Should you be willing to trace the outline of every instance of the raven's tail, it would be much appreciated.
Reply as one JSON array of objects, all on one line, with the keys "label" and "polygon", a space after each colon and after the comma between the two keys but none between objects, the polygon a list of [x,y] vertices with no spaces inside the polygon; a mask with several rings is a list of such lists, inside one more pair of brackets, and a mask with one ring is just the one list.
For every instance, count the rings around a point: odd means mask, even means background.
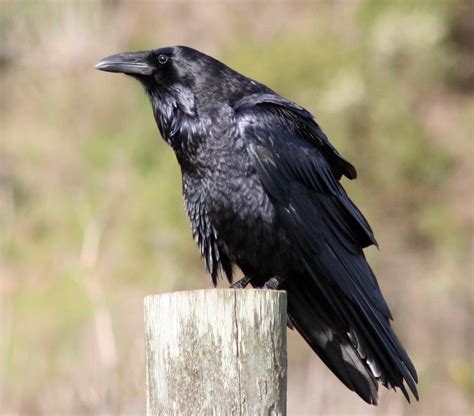
[{"label": "raven's tail", "polygon": [[[397,368],[400,364],[395,362],[398,358],[383,353],[380,358],[372,345],[384,345],[388,340],[378,340],[376,335],[367,342],[367,338],[370,334],[362,334],[347,322],[342,322],[329,303],[321,293],[312,278],[300,274],[285,281],[284,286],[288,293],[288,310],[289,320],[322,360],[349,389],[356,392],[361,398],[370,404],[377,404],[378,398],[378,387],[379,381],[388,388],[399,387],[409,402],[409,398],[403,383],[403,378],[397,375]],[[399,343],[395,334],[391,331],[393,338],[389,341]],[[376,364],[382,361],[383,365]]]}]

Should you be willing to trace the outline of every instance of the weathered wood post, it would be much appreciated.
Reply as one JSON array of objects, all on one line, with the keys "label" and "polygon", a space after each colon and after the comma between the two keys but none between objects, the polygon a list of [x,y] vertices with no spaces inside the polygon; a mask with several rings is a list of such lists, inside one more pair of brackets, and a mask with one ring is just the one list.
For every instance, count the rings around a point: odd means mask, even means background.
[{"label": "weathered wood post", "polygon": [[199,291],[179,292],[145,297],[145,323],[147,370],[147,415],[286,415],[287,360],[286,355],[286,293],[281,291],[259,290],[212,289]]}]

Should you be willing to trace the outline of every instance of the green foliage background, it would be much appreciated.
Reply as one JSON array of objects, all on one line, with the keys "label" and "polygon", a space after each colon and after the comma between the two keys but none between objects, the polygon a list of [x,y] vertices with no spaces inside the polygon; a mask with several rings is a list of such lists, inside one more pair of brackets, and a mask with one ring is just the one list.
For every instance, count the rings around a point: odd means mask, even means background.
[{"label": "green foliage background", "polygon": [[0,415],[67,414],[144,414],[144,363],[142,300],[145,294],[175,290],[205,288],[211,285],[192,239],[181,198],[179,170],[173,154],[160,139],[146,98],[138,85],[122,76],[96,72],[92,66],[99,58],[120,51],[184,44],[203,50],[309,109],[339,150],[358,167],[359,180],[343,183],[373,225],[382,250],[367,251],[395,317],[395,326],[419,370],[421,402],[408,406],[399,394],[383,393],[380,407],[370,408],[344,389],[294,333],[289,333],[289,415],[378,415],[466,415],[473,411],[473,266],[472,262],[474,59],[474,9],[468,1],[391,1],[365,0],[297,2],[124,2],[35,2],[3,0],[0,13]]}]

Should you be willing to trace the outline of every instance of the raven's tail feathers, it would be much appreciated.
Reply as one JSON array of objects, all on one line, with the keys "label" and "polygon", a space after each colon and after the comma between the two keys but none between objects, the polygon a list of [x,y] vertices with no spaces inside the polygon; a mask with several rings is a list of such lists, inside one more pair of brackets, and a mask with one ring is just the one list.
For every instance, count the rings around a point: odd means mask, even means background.
[{"label": "raven's tail feathers", "polygon": [[378,383],[370,370],[360,358],[355,350],[348,340],[347,335],[342,332],[332,317],[327,313],[329,309],[324,306],[325,299],[321,296],[318,300],[314,298],[314,292],[306,290],[300,290],[297,279],[287,280],[288,302],[288,311],[289,317],[294,326],[320,358],[349,389],[356,392],[362,399],[371,404],[377,404],[378,396]]},{"label": "raven's tail feathers", "polygon": [[[378,401],[378,386],[379,382],[389,388],[399,387],[409,402],[409,397],[403,382],[399,382],[398,377],[394,377],[395,370],[390,370],[397,364],[388,362],[386,357],[380,356],[364,341],[368,334],[359,334],[351,328],[348,332],[346,325],[337,318],[337,314],[330,313],[332,309],[311,278],[299,275],[285,281],[285,288],[288,292],[288,312],[290,321],[321,359],[344,384],[368,403],[376,405]],[[380,363],[381,358],[385,361]]]}]

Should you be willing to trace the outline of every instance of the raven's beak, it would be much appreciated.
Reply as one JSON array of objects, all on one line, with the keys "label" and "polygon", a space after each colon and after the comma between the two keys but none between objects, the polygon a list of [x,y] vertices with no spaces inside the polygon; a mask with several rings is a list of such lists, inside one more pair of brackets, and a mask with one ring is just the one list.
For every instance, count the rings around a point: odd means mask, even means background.
[{"label": "raven's beak", "polygon": [[110,56],[103,59],[96,64],[94,68],[104,71],[122,73],[132,75],[151,75],[153,72],[153,67],[149,64],[147,60],[150,52],[130,52],[122,53]]}]

